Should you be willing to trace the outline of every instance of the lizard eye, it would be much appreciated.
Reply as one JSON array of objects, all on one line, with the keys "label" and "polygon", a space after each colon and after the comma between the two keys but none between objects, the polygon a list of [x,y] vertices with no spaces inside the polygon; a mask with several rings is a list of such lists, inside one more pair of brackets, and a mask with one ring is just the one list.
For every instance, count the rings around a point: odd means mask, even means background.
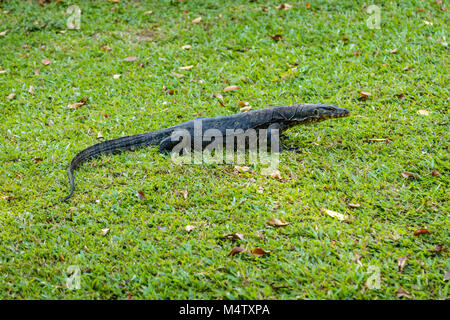
[{"label": "lizard eye", "polygon": [[315,109],[317,110],[314,110],[314,115],[317,116],[319,115],[319,110]]}]

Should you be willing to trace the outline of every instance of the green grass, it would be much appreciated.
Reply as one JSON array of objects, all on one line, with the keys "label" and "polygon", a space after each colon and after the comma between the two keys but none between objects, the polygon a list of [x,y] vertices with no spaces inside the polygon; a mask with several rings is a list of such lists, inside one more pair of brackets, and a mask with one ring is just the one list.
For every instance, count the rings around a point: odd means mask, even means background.
[{"label": "green grass", "polygon": [[[274,9],[283,1],[156,1],[147,3],[121,0],[118,4],[107,1],[81,1],[81,30],[67,30],[65,10],[72,2],[62,1],[41,6],[35,1],[1,2],[0,31],[10,30],[0,38],[0,64],[5,73],[0,74],[0,298],[5,299],[143,299],[396,299],[400,286],[416,299],[449,299],[449,282],[443,276],[450,270],[449,251],[434,252],[437,245],[450,246],[449,203],[448,50],[442,37],[448,37],[448,13],[433,1],[380,2],[381,29],[369,29],[365,23],[369,16],[361,1],[324,1],[292,2],[293,8],[285,11]],[[227,115],[239,112],[238,101],[248,101],[254,110],[276,104],[309,103],[330,103],[353,110],[350,118],[294,128],[289,134],[288,144],[301,147],[303,154],[283,153],[280,166],[282,181],[261,175],[257,167],[246,173],[237,173],[232,165],[177,165],[153,148],[103,157],[86,163],[76,172],[77,190],[71,201],[47,210],[42,208],[68,193],[66,169],[74,154],[98,141],[98,131],[107,139],[155,130],[192,119],[197,112],[205,116]],[[65,288],[69,265],[81,267],[81,290]],[[237,244],[250,250],[260,247],[273,252],[258,258],[246,252],[231,257],[227,255]],[[380,269],[380,289],[368,289],[365,284],[373,267]],[[342,222],[321,212],[321,207],[349,215],[348,221]],[[266,223],[272,216],[292,223],[277,229]],[[245,241],[228,241],[223,235],[237,232],[244,233]],[[75,110],[66,107],[87,96],[87,104]],[[398,258],[408,257],[403,272],[398,271]],[[223,87],[237,84],[241,90],[223,93]],[[413,232],[426,227],[431,233],[414,237]],[[219,104],[213,93],[224,94],[225,106]],[[372,93],[370,98],[360,101],[360,90]],[[414,173],[415,179],[401,177],[403,171]],[[135,194],[139,189],[147,196],[142,202]],[[122,61],[127,56],[138,56],[137,62]],[[392,139],[389,143],[368,141],[368,139]],[[53,62],[46,67],[40,61],[46,57]],[[277,33],[284,37],[279,42],[270,38]],[[197,25],[190,22],[201,15],[203,21]],[[194,65],[194,69],[182,71],[179,66]],[[359,203],[362,207],[351,209],[347,203]],[[187,234],[186,224],[198,227]],[[429,115],[418,115],[417,110],[427,110]],[[433,169],[441,173],[441,177],[432,176]],[[179,191],[187,189],[187,200]],[[186,74],[180,79],[171,72]],[[11,93],[17,93],[13,100],[6,98]],[[362,255],[359,265],[353,257]],[[191,51],[180,48],[189,43]],[[176,90],[172,96],[164,88]],[[27,91],[34,86],[34,96]]]}]

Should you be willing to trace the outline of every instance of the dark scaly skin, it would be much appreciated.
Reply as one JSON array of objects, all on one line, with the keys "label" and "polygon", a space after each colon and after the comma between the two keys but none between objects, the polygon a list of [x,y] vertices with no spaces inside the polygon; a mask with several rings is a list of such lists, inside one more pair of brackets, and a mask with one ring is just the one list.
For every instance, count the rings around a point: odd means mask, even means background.
[{"label": "dark scaly skin", "polygon": [[[221,131],[224,136],[226,135],[226,129],[243,129],[244,131],[250,129],[265,129],[272,127],[279,129],[280,134],[284,131],[294,126],[304,124],[323,121],[327,119],[345,117],[349,115],[350,111],[346,109],[337,107],[333,105],[315,104],[295,104],[297,105],[278,106],[227,116],[223,116],[208,118],[201,118],[203,131],[213,128]],[[183,129],[188,130],[192,137],[194,133],[194,120],[192,120],[181,124],[164,129],[137,135],[127,136],[102,142],[89,147],[81,151],[73,158],[69,166],[68,173],[70,188],[70,194],[60,201],[62,202],[67,201],[73,194],[75,188],[74,179],[74,170],[79,167],[82,163],[94,157],[118,151],[124,151],[154,145],[160,145],[160,152],[165,153],[170,152],[162,142],[168,140],[173,132],[177,129]]]}]

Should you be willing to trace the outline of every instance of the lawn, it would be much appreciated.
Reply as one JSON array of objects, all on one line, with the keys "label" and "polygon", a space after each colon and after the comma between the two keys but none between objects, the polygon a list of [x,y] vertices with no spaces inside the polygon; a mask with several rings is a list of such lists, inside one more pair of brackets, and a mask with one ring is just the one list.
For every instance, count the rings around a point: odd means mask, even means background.
[{"label": "lawn", "polygon": [[[449,117],[448,11],[440,1],[377,1],[381,22],[378,28],[369,28],[377,12],[367,13],[369,3],[362,1],[289,1],[290,6],[276,8],[283,2],[263,1],[60,1],[5,1],[0,3],[0,299],[449,299],[449,189]],[[300,147],[302,153],[284,152],[280,160],[280,177],[263,176],[257,164],[244,173],[231,164],[201,164],[179,165],[153,148],[104,156],[86,163],[76,171],[77,190],[71,200],[48,209],[44,208],[68,194],[67,165],[77,152],[99,141],[156,130],[198,117],[239,114],[242,102],[248,102],[252,109],[295,103],[329,103],[352,110],[351,117],[292,128],[285,144]],[[67,24],[76,14],[65,12],[74,3],[81,9],[80,29],[69,29]],[[290,224],[275,228],[269,222],[274,217]],[[250,253],[257,247],[271,252],[260,256]],[[230,240],[224,235],[242,233],[243,239]],[[245,252],[229,255],[234,247],[244,248]],[[239,90],[223,92],[230,85],[239,86]],[[328,209],[346,216],[329,216]],[[223,102],[212,95],[219,93],[223,96]]]}]

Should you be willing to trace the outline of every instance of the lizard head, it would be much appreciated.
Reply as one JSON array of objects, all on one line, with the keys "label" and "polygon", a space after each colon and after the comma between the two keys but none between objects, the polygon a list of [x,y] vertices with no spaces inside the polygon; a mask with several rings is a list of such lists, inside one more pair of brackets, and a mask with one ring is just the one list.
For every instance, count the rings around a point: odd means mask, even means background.
[{"label": "lizard head", "polygon": [[295,111],[295,115],[293,120],[302,123],[310,123],[323,121],[328,119],[345,117],[349,115],[350,111],[344,108],[340,108],[334,105],[318,104],[301,104],[296,107]]}]

